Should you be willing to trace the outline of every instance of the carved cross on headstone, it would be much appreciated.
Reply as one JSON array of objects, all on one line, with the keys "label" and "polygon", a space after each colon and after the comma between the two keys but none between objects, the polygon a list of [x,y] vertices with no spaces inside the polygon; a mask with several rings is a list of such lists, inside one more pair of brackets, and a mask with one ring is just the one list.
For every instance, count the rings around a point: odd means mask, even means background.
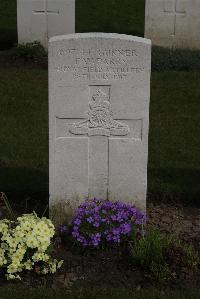
[{"label": "carved cross on headstone", "polygon": [[[78,141],[78,139],[87,140],[88,162],[88,175],[88,187],[88,194],[90,197],[93,193],[98,197],[109,198],[109,151],[110,143],[113,139],[122,140],[120,139],[128,140],[132,139],[141,140],[142,128],[142,119],[115,119],[115,118],[111,110],[112,109],[110,101],[110,86],[90,86],[90,94],[88,106],[88,110],[85,114],[85,118],[73,118],[73,124],[71,119],[62,119],[56,118],[58,135],[61,127],[64,127],[63,134],[56,136],[58,138],[70,138]],[[60,123],[65,123],[64,125]]]},{"label": "carved cross on headstone", "polygon": [[17,11],[18,43],[31,43],[36,41],[40,42],[47,50],[48,40],[49,38],[55,36],[73,33],[75,32],[75,0],[16,0],[17,4]]},{"label": "carved cross on headstone", "polygon": [[51,10],[48,10],[47,5],[47,1],[49,0],[45,0],[44,2],[45,8],[44,6],[44,10],[35,10],[34,13],[37,14],[42,14],[46,15],[51,14],[59,14],[59,10],[53,10],[55,11]]},{"label": "carved cross on headstone", "polygon": [[71,124],[69,128],[69,132],[74,135],[88,135],[88,155],[89,159],[88,172],[88,195],[94,194],[98,195],[104,198],[108,198],[109,196],[109,139],[113,136],[120,138],[120,136],[126,136],[130,133],[130,129],[127,124],[122,123],[117,120],[114,120],[111,109],[110,108],[109,95],[104,92],[103,91],[100,86],[97,86],[97,90],[91,96],[88,106],[88,117],[84,120]]},{"label": "carved cross on headstone", "polygon": [[186,16],[186,11],[184,10],[178,9],[178,1],[180,0],[164,0],[164,11],[165,15],[172,16],[173,18],[173,27],[172,34],[170,35],[174,36],[176,35],[177,23],[177,18],[178,16],[182,16],[182,17]]},{"label": "carved cross on headstone", "polygon": [[33,14],[38,15],[43,15],[46,20],[46,24],[47,38],[48,36],[48,31],[49,33],[48,26],[48,15],[59,15],[60,11],[59,13],[59,10],[52,10],[48,9],[47,4],[48,4],[48,0],[44,0],[44,9],[42,10],[34,10]]}]

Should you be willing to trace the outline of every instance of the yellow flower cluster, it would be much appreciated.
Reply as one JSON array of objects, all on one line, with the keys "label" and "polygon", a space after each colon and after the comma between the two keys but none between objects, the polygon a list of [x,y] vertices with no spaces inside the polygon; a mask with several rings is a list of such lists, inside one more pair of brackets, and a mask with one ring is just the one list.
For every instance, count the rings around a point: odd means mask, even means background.
[{"label": "yellow flower cluster", "polygon": [[61,267],[63,261],[58,262],[56,259],[52,259],[46,252],[49,247],[51,243],[51,238],[54,236],[55,230],[54,226],[50,220],[44,217],[40,218],[34,213],[32,214],[26,214],[20,217],[18,217],[16,222],[5,219],[0,221],[0,268],[2,267],[7,269],[7,279],[11,279],[20,278],[18,274],[24,270],[32,270],[37,263],[40,262],[40,266],[37,271],[37,273],[45,274],[50,273],[55,273],[57,269]]}]

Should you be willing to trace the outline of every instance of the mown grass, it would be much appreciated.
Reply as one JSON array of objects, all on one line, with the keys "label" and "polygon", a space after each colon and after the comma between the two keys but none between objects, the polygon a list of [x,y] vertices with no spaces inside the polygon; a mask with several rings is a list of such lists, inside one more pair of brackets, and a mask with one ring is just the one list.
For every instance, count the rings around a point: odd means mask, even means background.
[{"label": "mown grass", "polygon": [[17,299],[20,298],[52,298],[81,299],[128,299],[126,298],[135,299],[199,299],[200,292],[196,290],[186,291],[168,291],[164,292],[155,290],[153,289],[141,291],[132,290],[84,290],[74,291],[70,292],[65,290],[41,289],[34,289],[30,290],[24,289],[19,290],[4,288],[0,288],[0,298],[8,299],[13,298]]},{"label": "mown grass", "polygon": [[[200,193],[200,157],[199,153],[200,143],[200,128],[199,124],[200,114],[200,71],[180,72],[174,71],[152,72],[151,89],[150,122],[149,149],[148,182],[148,192],[153,196],[157,194],[162,196],[166,194],[174,199],[178,197],[199,203]],[[1,140],[0,147],[0,190],[7,192],[33,192],[48,191],[48,94],[47,70],[41,69],[31,69],[1,68],[0,73],[0,97],[1,101],[0,136]]]},{"label": "mown grass", "polygon": [[200,71],[181,72],[169,71],[152,73],[151,90],[150,121],[149,150],[149,170],[148,172],[149,192],[155,194],[165,194],[170,196],[174,199],[178,197],[199,202],[200,194],[199,180],[200,178],[200,157],[199,153],[200,143],[200,126],[198,125],[200,117],[200,91],[199,87],[200,83]]},{"label": "mown grass", "polygon": [[144,36],[144,26],[145,4],[145,0],[93,0],[76,0],[76,32],[112,32],[128,34],[140,36]]},{"label": "mown grass", "polygon": [[17,42],[17,20],[16,11],[17,9],[16,0],[1,0],[0,3],[0,48],[4,49],[5,48],[9,45],[11,46],[12,44]]},{"label": "mown grass", "polygon": [[[144,32],[144,12],[145,0],[123,0],[123,4],[121,0],[76,0],[76,32],[113,32],[130,34],[139,36],[143,36]],[[0,47],[3,48],[17,42],[17,29],[16,6],[16,0],[0,0]]]},{"label": "mown grass", "polygon": [[0,124],[1,128],[0,133],[1,139],[0,148],[0,189],[12,192],[29,190],[32,191],[48,191],[48,100],[47,102],[48,94],[47,71],[39,69],[0,69],[0,83],[1,113]]}]

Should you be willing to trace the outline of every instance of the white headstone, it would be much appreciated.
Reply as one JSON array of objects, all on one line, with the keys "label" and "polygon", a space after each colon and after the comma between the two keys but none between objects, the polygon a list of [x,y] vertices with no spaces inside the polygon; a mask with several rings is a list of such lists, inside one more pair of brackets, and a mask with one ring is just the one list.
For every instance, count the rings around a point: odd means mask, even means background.
[{"label": "white headstone", "polygon": [[18,43],[26,43],[30,42],[39,41],[46,48],[48,44],[48,39],[53,36],[71,33],[75,33],[75,0],[17,0],[17,12],[18,34]]},{"label": "white headstone", "polygon": [[153,44],[160,46],[172,48],[185,48],[200,49],[200,0],[146,0],[145,37],[150,38]]},{"label": "white headstone", "polygon": [[49,45],[49,119],[50,141],[49,163],[50,191],[50,206],[59,201],[63,201],[70,207],[74,208],[87,197],[92,197],[130,202],[145,210],[146,200],[148,142],[150,83],[151,49],[151,42],[146,39],[126,35],[99,33],[85,33],[51,38]]}]

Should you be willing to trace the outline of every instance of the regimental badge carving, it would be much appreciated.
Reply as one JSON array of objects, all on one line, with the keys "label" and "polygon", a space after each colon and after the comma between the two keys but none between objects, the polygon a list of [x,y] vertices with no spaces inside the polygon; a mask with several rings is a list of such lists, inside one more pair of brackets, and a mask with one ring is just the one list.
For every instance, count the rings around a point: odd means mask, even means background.
[{"label": "regimental badge carving", "polygon": [[113,119],[113,114],[110,108],[110,103],[107,99],[106,94],[99,88],[95,94],[94,93],[91,100],[89,103],[88,118],[84,120],[70,125],[69,132],[75,135],[102,136],[126,136],[130,132],[130,128],[127,125]]}]

